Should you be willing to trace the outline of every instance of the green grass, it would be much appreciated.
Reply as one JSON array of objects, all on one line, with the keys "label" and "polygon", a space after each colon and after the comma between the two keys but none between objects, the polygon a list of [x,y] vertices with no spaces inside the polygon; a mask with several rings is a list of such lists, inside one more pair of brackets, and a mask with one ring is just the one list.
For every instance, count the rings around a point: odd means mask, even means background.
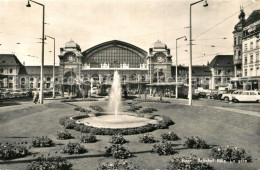
[{"label": "green grass", "polygon": [[[259,157],[259,142],[260,136],[259,132],[260,126],[260,118],[216,109],[212,109],[204,106],[186,106],[187,101],[173,101],[168,104],[152,103],[139,103],[144,107],[156,107],[159,111],[155,113],[171,117],[175,124],[166,129],[162,129],[151,132],[156,140],[161,140],[161,133],[165,133],[173,130],[182,140],[174,142],[179,153],[175,156],[187,156],[192,153],[200,157],[209,158],[210,153],[210,149],[201,150],[191,149],[183,149],[182,144],[186,136],[198,136],[204,139],[208,144],[221,146],[232,145],[244,148],[253,158],[253,162],[240,164],[232,163],[212,163],[211,165],[216,169],[258,169],[260,164]],[[43,154],[45,156],[49,155],[53,156],[57,155],[66,156],[69,162],[73,163],[73,169],[97,169],[98,163],[103,162],[116,161],[112,158],[102,157],[105,152],[104,147],[112,145],[109,142],[110,136],[97,136],[98,142],[94,143],[82,143],[89,152],[78,156],[76,155],[70,156],[60,153],[61,148],[69,142],[79,142],[82,135],[80,132],[73,130],[67,130],[76,138],[68,140],[56,140],[56,130],[65,130],[58,122],[59,118],[66,116],[79,115],[80,112],[75,111],[73,106],[56,101],[52,101],[52,103],[48,103],[41,106],[40,105],[26,106],[22,109],[16,110],[15,108],[4,110],[0,112],[0,142],[31,142],[32,138],[36,136],[47,136],[53,140],[55,147],[47,148],[31,148],[30,151],[35,154],[24,158],[16,159],[17,163],[10,164],[6,164],[0,161],[0,169],[25,169],[27,164],[21,162],[24,160],[32,159]],[[138,142],[140,135],[132,135],[128,136],[123,136],[130,142],[123,145],[137,156],[130,158],[127,161],[137,165],[142,169],[165,169],[168,162],[172,156],[160,156],[156,154],[150,153],[153,144],[145,144]],[[100,104],[103,108],[107,108],[108,102],[103,101],[97,102],[80,102],[72,103],[84,107],[93,104]],[[128,101],[127,100],[121,110],[126,110]],[[238,105],[240,108],[247,109],[248,105]],[[198,102],[207,106],[207,100]],[[212,104],[213,100],[208,103]]]}]

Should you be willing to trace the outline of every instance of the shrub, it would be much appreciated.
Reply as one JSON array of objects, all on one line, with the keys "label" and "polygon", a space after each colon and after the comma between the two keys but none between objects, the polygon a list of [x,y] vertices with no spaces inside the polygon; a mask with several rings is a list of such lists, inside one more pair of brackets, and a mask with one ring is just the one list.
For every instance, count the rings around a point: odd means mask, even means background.
[{"label": "shrub", "polygon": [[208,164],[206,163],[199,162],[197,157],[194,155],[190,156],[192,157],[173,157],[171,161],[169,161],[167,168],[167,169],[172,170],[204,170],[211,170],[215,169]]},{"label": "shrub", "polygon": [[81,137],[81,142],[86,143],[93,143],[97,141],[97,140],[96,136],[90,133],[86,134],[86,135]]},{"label": "shrub", "polygon": [[19,145],[20,146],[11,144],[5,143],[7,144],[0,144],[0,159],[5,160],[18,158],[27,156],[29,153],[28,149],[25,146]]},{"label": "shrub", "polygon": [[75,102],[88,101],[99,101],[96,99],[90,98],[86,98],[85,100],[81,98],[79,99],[65,99],[60,101],[63,102]]},{"label": "shrub", "polygon": [[141,108],[143,107],[141,106],[131,104],[133,105],[129,106],[131,107],[127,109],[127,112],[135,112]]},{"label": "shrub", "polygon": [[158,153],[160,155],[172,155],[178,152],[174,149],[175,146],[176,145],[170,142],[163,142],[165,143],[154,144],[153,147],[152,152]]},{"label": "shrub", "polygon": [[83,146],[78,143],[73,143],[69,142],[61,151],[62,153],[75,154],[82,154],[87,152],[87,151],[84,146]]},{"label": "shrub", "polygon": [[54,144],[52,140],[46,136],[41,136],[43,137],[37,137],[32,140],[32,145],[35,147],[49,147],[54,146]]},{"label": "shrub", "polygon": [[155,108],[151,107],[148,107],[143,109],[139,112],[142,113],[153,113],[155,111],[159,111]]},{"label": "shrub", "polygon": [[104,112],[104,110],[101,106],[97,105],[90,105],[89,107],[94,110],[98,112]]},{"label": "shrub", "polygon": [[252,161],[252,157],[246,153],[244,149],[242,148],[238,148],[233,146],[229,146],[229,144],[227,147],[223,147],[213,148],[211,151],[211,155],[216,159],[222,159],[228,161],[232,161],[239,162],[241,161],[246,162],[250,162]]},{"label": "shrub", "polygon": [[62,140],[71,139],[73,138],[71,134],[67,131],[66,130],[64,131],[57,131],[57,135],[58,139]]},{"label": "shrub", "polygon": [[144,134],[140,137],[139,138],[139,142],[144,143],[153,143],[158,142],[153,138],[155,137],[151,134]]},{"label": "shrub", "polygon": [[134,99],[133,101],[144,102],[150,102],[163,103],[170,103],[170,101],[161,100],[163,101],[158,100],[146,99],[147,100],[136,98],[138,99]]},{"label": "shrub", "polygon": [[114,144],[123,144],[127,142],[125,138],[124,138],[122,134],[118,134],[111,136],[111,138],[110,142]]},{"label": "shrub", "polygon": [[39,157],[34,161],[33,161],[29,164],[27,166],[26,170],[72,170],[72,164],[68,162],[67,161],[65,158],[59,157],[46,157],[48,158],[43,157]]},{"label": "shrub", "polygon": [[117,161],[113,162],[115,163],[110,163],[110,162],[99,164],[98,170],[122,170],[120,169],[125,170],[137,170],[139,167],[135,165],[132,164],[132,162],[129,163],[126,161],[121,162]]},{"label": "shrub", "polygon": [[191,137],[187,137],[186,140],[183,145],[189,148],[202,149],[208,149],[209,147],[209,145],[202,139],[198,137],[196,137],[196,140],[192,135]]},{"label": "shrub", "polygon": [[79,106],[77,106],[73,109],[76,111],[80,111],[81,107]]},{"label": "shrub", "polygon": [[167,132],[169,133],[165,133],[161,134],[162,139],[164,140],[173,141],[181,139],[173,132]]},{"label": "shrub", "polygon": [[132,156],[133,155],[129,152],[131,151],[129,151],[121,145],[113,145],[109,147],[105,147],[106,153],[107,156],[113,155],[111,156],[117,159],[126,159]]}]

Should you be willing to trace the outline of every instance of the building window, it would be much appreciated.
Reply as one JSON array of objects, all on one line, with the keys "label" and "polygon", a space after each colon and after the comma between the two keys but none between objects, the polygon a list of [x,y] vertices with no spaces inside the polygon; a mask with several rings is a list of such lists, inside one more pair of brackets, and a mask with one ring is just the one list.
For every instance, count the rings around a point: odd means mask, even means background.
[{"label": "building window", "polygon": [[47,81],[50,81],[52,79],[49,77],[47,77]]},{"label": "building window", "polygon": [[256,62],[259,62],[259,52],[256,52]]},{"label": "building window", "polygon": [[247,44],[245,42],[244,46],[244,50],[247,51]]},{"label": "building window", "polygon": [[30,88],[33,88],[33,83],[30,83]]},{"label": "building window", "polygon": [[250,76],[253,76],[253,68],[250,68]]},{"label": "building window", "polygon": [[256,76],[260,75],[259,74],[259,67],[257,67],[256,70]]},{"label": "building window", "polygon": [[234,37],[234,45],[236,45],[236,37]]},{"label": "building window", "polygon": [[244,70],[244,75],[247,76],[247,69]]},{"label": "building window", "polygon": [[259,40],[256,40],[256,48],[259,48]]},{"label": "building window", "polygon": [[4,69],[2,68],[0,68],[0,73],[3,73],[4,71]]},{"label": "building window", "polygon": [[9,77],[9,80],[13,80],[13,77]]},{"label": "building window", "polygon": [[245,59],[244,64],[247,64],[247,56],[245,56]]},{"label": "building window", "polygon": [[13,83],[9,83],[9,88],[13,88]]},{"label": "building window", "polygon": [[236,50],[234,50],[234,57],[236,60]]},{"label": "building window", "polygon": [[239,49],[238,54],[238,59],[241,59],[241,51]]},{"label": "building window", "polygon": [[253,42],[251,42],[250,45],[250,50],[254,49],[253,48]]},{"label": "building window", "polygon": [[239,35],[238,40],[238,44],[241,44],[241,37]]},{"label": "building window", "polygon": [[250,57],[250,63],[253,63],[253,54],[251,54]]},{"label": "building window", "polygon": [[227,75],[230,75],[231,71],[232,70],[227,70]]},{"label": "building window", "polygon": [[13,69],[10,69],[9,72],[11,75],[13,73]]},{"label": "building window", "polygon": [[30,78],[30,81],[34,81],[34,78]]}]

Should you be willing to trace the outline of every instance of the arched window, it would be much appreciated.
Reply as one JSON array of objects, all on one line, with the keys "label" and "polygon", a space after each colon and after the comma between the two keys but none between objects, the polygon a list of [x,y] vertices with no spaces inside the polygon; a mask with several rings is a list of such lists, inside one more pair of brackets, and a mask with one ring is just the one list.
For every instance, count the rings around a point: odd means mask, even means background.
[{"label": "arched window", "polygon": [[236,45],[236,37],[234,37],[234,45]]},{"label": "arched window", "polygon": [[50,81],[52,79],[49,77],[47,77],[47,81]]},{"label": "arched window", "polygon": [[241,59],[241,51],[239,49],[238,54],[238,58]]}]

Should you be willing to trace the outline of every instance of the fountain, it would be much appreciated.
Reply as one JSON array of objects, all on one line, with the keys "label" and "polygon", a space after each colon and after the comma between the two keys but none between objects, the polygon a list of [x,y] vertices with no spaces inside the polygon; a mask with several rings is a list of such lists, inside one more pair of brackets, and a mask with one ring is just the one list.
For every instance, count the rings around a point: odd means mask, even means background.
[{"label": "fountain", "polygon": [[109,102],[110,110],[111,108],[113,112],[114,110],[115,118],[116,120],[117,118],[119,106],[121,105],[121,85],[120,76],[117,70],[116,72],[115,70],[114,74],[113,81],[112,85],[109,99]]},{"label": "fountain", "polygon": [[[107,112],[98,114],[85,118],[77,119],[71,118],[77,121],[76,122],[76,123],[83,124],[90,127],[106,129],[117,129],[133,128],[142,127],[146,126],[157,125],[159,121],[162,121],[162,118],[156,115],[153,119],[142,117],[139,115],[133,113],[125,112],[120,111],[120,109],[123,105],[122,106],[121,96],[122,98],[121,87],[120,75],[117,70],[116,72],[115,70],[109,99],[109,105],[107,110],[111,112]],[[153,129],[155,128],[150,128]]]}]

